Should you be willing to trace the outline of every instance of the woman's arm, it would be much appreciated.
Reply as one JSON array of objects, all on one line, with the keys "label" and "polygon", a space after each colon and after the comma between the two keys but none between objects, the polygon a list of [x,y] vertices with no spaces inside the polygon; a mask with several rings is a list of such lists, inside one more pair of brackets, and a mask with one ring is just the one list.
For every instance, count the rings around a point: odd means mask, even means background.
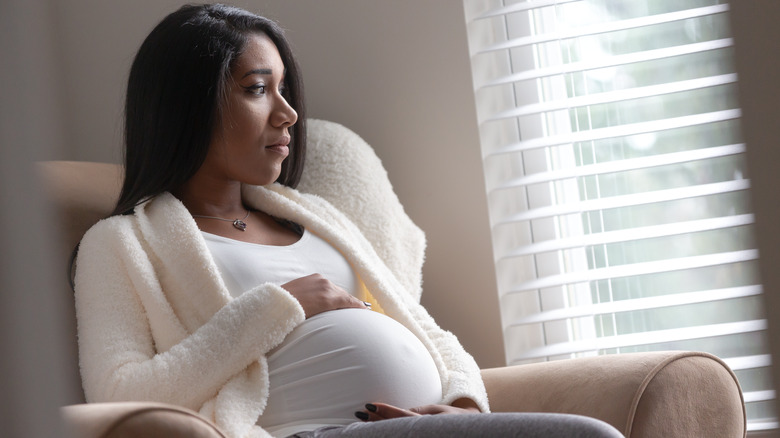
[{"label": "woman's arm", "polygon": [[[467,353],[455,335],[439,327],[433,319],[421,305],[407,301],[410,310],[433,342],[445,365],[447,374],[444,387],[442,404],[462,407],[473,406],[477,408],[482,412],[489,412],[487,395],[478,365],[471,355]],[[467,400],[471,402],[466,405]]]},{"label": "woman's arm", "polygon": [[246,292],[223,307],[204,325],[162,353],[157,350],[149,321],[154,317],[167,323],[155,326],[155,337],[181,336],[181,327],[163,306],[157,306],[147,297],[162,292],[149,289],[159,288],[158,279],[139,243],[120,227],[104,227],[100,230],[90,233],[84,238],[80,252],[76,280],[76,300],[82,380],[88,401],[146,400],[172,403],[197,410],[207,400],[213,397],[225,382],[282,341],[290,331],[304,320],[304,311],[296,299],[281,287],[265,284]]}]

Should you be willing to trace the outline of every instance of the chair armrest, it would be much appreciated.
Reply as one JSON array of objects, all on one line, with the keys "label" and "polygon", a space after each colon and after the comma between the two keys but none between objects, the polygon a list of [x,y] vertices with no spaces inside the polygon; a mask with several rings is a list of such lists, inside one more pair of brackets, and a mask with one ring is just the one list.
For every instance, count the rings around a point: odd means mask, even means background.
[{"label": "chair armrest", "polygon": [[153,438],[227,438],[215,426],[194,412],[181,407],[157,403],[137,402],[127,402],[125,403],[99,403],[74,405],[63,407],[61,413],[66,427],[73,437],[86,438],[132,438],[136,437]]},{"label": "chair armrest", "polygon": [[742,393],[735,375],[722,360],[709,354],[692,352],[652,352],[601,356],[482,370],[492,412],[550,412],[576,414],[597,418],[614,426],[629,438],[740,437],[746,436],[746,420]]}]

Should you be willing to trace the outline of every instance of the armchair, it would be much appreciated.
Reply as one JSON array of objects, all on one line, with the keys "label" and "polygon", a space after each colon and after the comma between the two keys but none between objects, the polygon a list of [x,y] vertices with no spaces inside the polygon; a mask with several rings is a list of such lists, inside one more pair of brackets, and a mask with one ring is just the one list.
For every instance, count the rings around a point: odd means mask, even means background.
[{"label": "armchair", "polygon": [[[739,385],[734,374],[725,363],[710,354],[691,352],[655,352],[604,356],[482,370],[492,410],[496,412],[552,412],[577,414],[597,418],[613,425],[627,437],[636,438],[744,437],[746,433],[744,403]],[[120,165],[80,162],[43,162],[39,169],[61,223],[63,242],[60,260],[67,260],[70,252],[88,228],[109,213],[118,194],[121,177]],[[225,437],[222,432],[195,413],[183,408],[155,403],[131,402],[125,403],[76,404],[62,408],[62,414],[66,424],[76,437]],[[338,206],[340,202],[362,202],[369,217],[372,201],[378,196],[388,196],[397,201],[379,160],[368,145],[348,129],[334,123],[309,120],[309,156],[319,164],[306,171],[299,189],[326,197],[331,184],[350,184],[349,178],[359,178],[358,172],[373,172],[369,179],[380,181],[355,200],[329,200]],[[351,155],[372,165],[366,166],[328,158],[330,149],[348,147]],[[383,224],[372,223],[373,231],[381,235]],[[77,357],[76,337],[73,333],[73,357]],[[80,376],[73,374],[74,384],[80,384]],[[392,260],[387,263],[404,263]]]}]

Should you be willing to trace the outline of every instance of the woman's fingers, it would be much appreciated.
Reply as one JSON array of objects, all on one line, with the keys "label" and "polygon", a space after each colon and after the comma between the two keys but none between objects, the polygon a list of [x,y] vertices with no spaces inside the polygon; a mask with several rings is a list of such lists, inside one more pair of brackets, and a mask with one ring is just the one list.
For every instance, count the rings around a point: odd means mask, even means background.
[{"label": "woman's fingers", "polygon": [[378,421],[386,419],[414,416],[417,416],[421,414],[384,403],[371,403],[365,405],[366,409],[367,410],[355,412],[355,416],[362,421]]},{"label": "woman's fingers", "polygon": [[367,410],[355,412],[355,416],[362,421],[377,421],[394,418],[423,415],[454,414],[472,414],[479,413],[477,409],[462,408],[449,405],[435,404],[416,407],[409,409],[403,409],[392,405],[381,403],[373,403],[365,405]]},{"label": "woman's fingers", "polygon": [[307,318],[326,311],[348,308],[369,308],[364,302],[351,295],[343,289],[330,281],[320,274],[314,274],[296,279],[282,285],[282,287],[297,299],[303,308]]},{"label": "woman's fingers", "polygon": [[419,414],[424,415],[434,415],[443,413],[447,413],[447,408],[450,406],[438,405],[427,405],[424,406],[412,408],[410,410]]},{"label": "woman's fingers", "polygon": [[438,404],[429,405],[413,408],[411,408],[411,411],[424,415],[451,414],[470,414],[479,413],[478,409],[455,407],[457,406]]}]

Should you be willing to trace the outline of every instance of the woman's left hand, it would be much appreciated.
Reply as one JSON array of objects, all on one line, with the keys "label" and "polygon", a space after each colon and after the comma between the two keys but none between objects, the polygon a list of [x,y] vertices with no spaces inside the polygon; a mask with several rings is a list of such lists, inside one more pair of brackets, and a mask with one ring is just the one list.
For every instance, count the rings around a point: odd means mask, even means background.
[{"label": "woman's left hand", "polygon": [[[391,405],[383,403],[377,403],[367,404],[365,411],[356,412],[356,416],[363,421],[378,421],[388,419],[424,415],[453,414],[471,414],[480,413],[480,411],[473,402],[469,403],[457,403],[465,399],[461,399],[450,405],[435,404],[422,406],[409,409],[404,409]],[[463,407],[453,406],[455,405],[463,405]]]}]

